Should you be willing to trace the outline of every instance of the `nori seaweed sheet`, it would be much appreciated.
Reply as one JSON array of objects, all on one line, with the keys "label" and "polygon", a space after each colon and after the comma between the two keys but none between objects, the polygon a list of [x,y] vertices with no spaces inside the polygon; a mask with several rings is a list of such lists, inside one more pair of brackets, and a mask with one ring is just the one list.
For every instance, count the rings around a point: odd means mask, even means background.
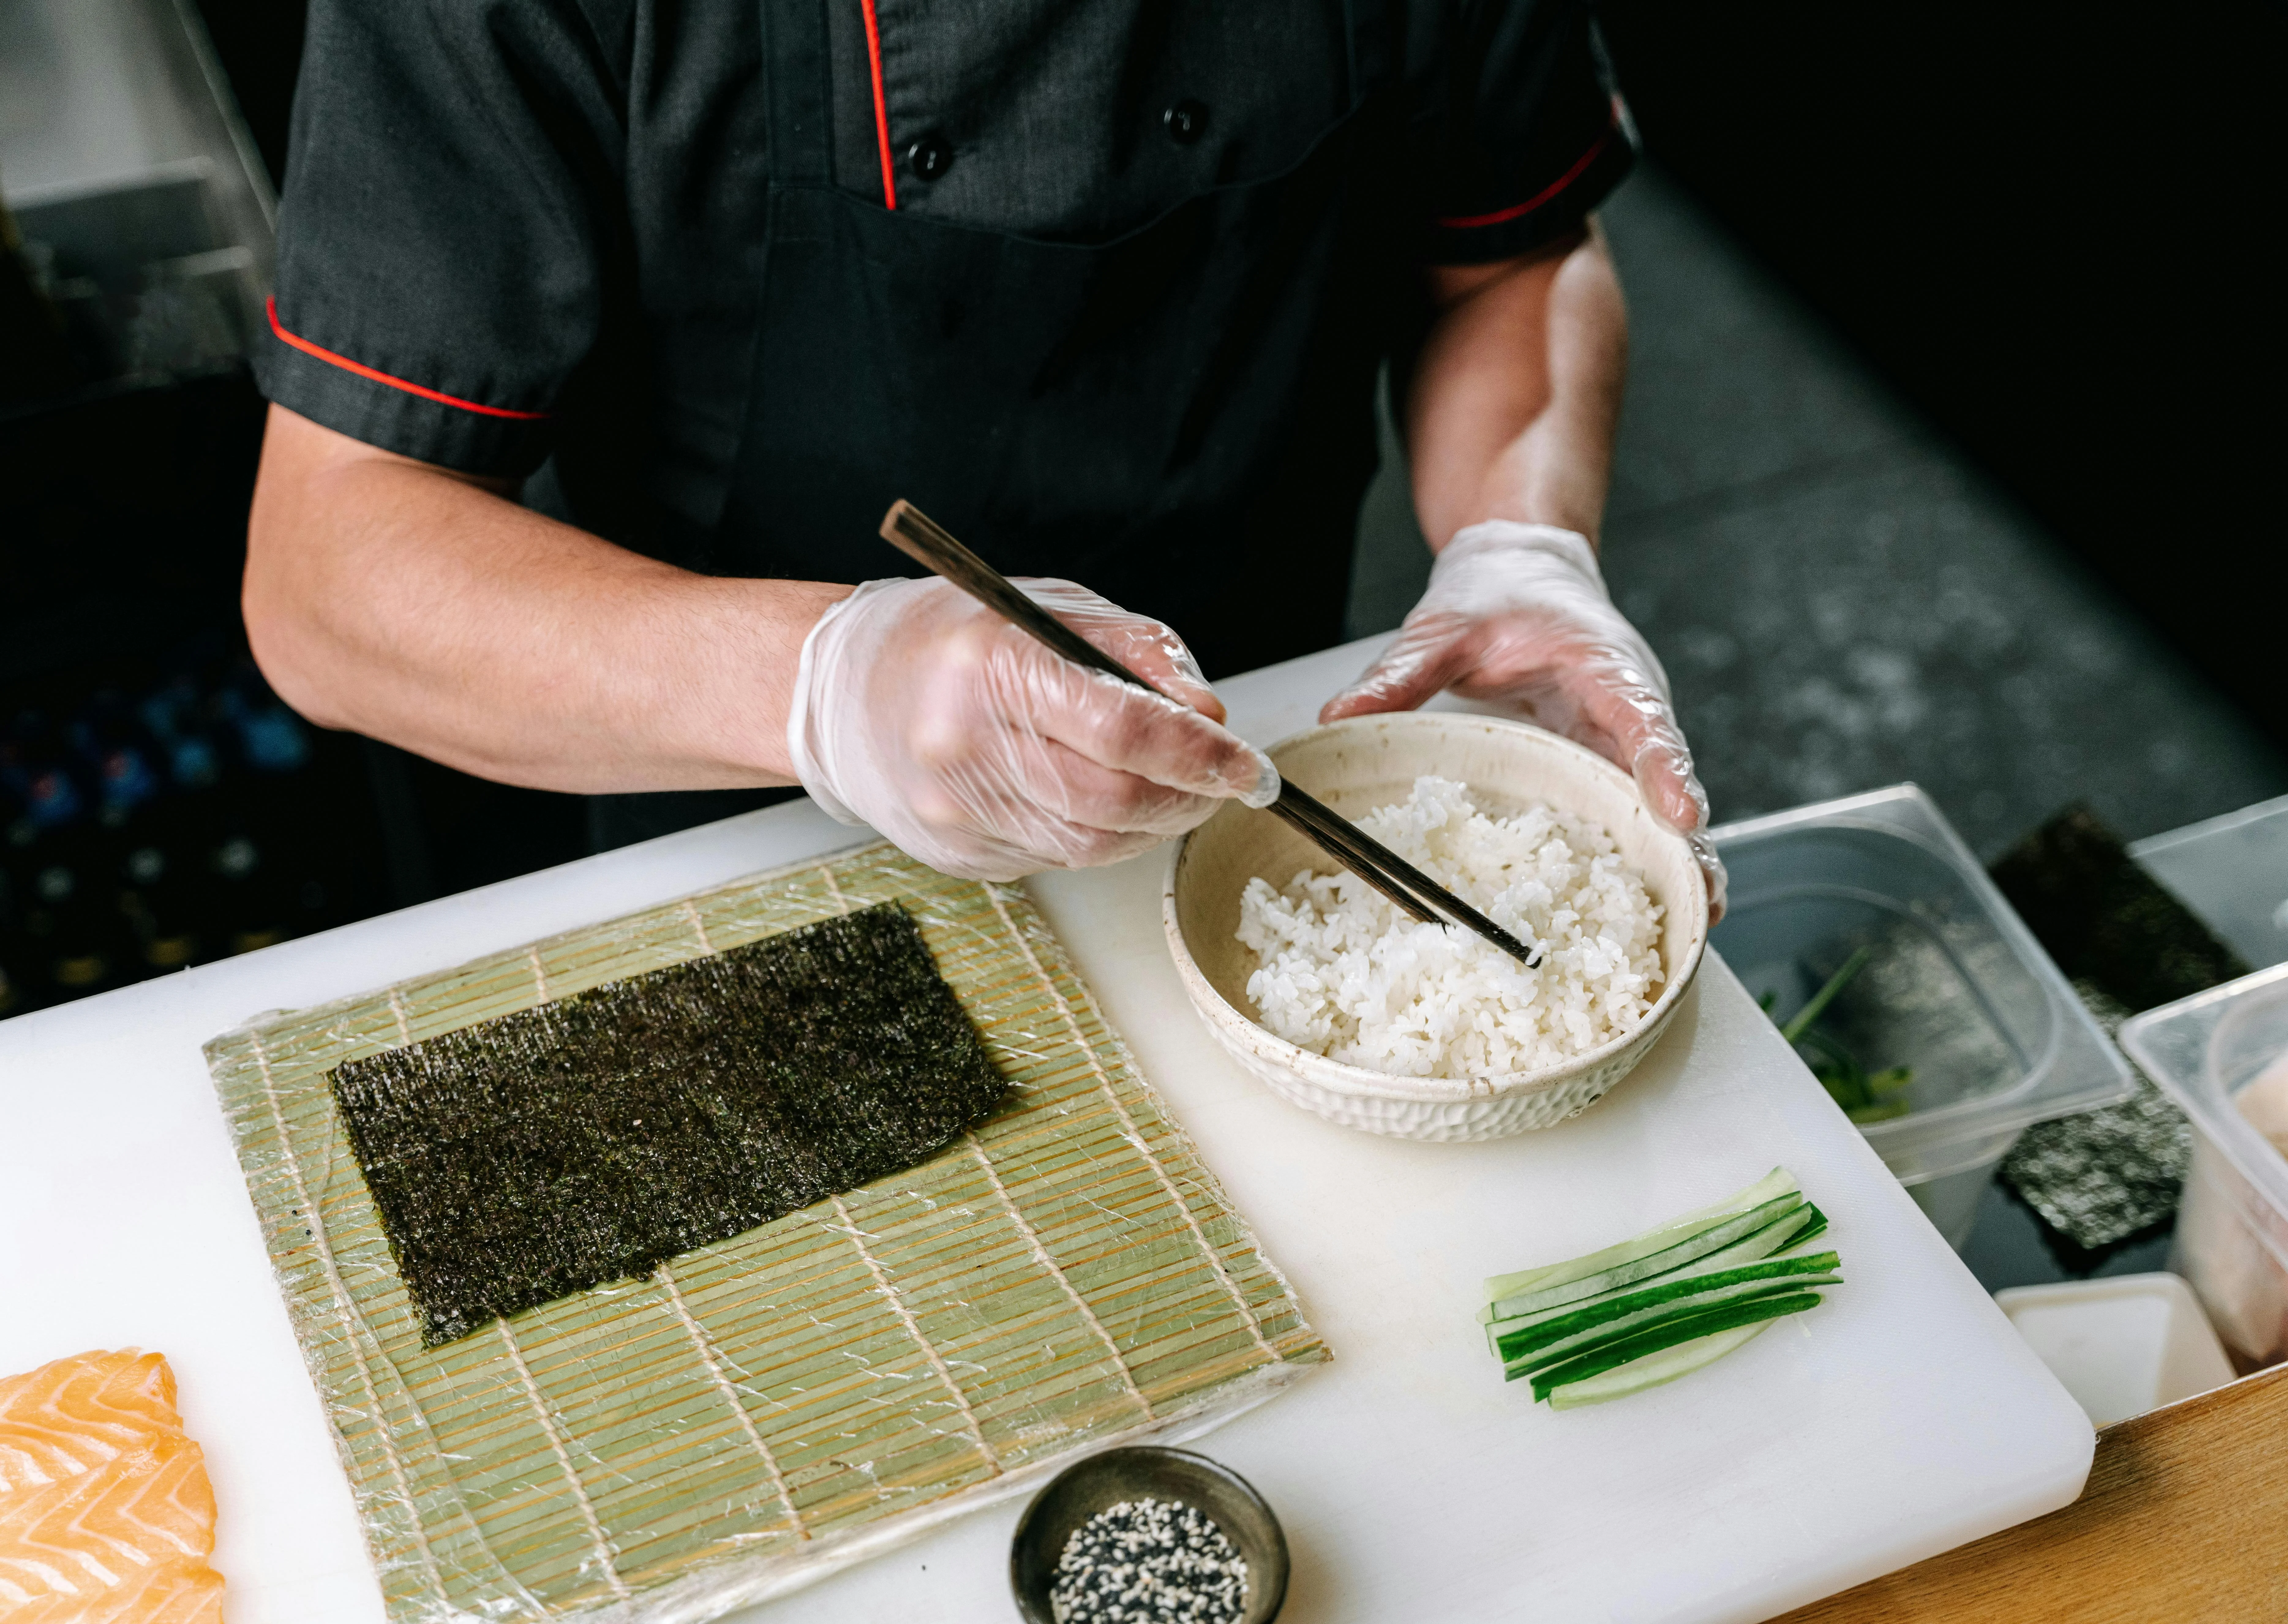
[{"label": "nori seaweed sheet", "polygon": [[[2047,1238],[2061,1266],[2074,1273],[2086,1273],[2123,1246],[2156,1231],[2173,1216],[2190,1158],[2190,1126],[2185,1116],[2143,1073],[2132,1066],[2138,1093],[2123,1103],[2035,1125],[2021,1136],[2002,1166],[2002,1176],[2053,1232]],[[2109,1039],[2131,1012],[2093,983],[2079,980],[2074,989]]]},{"label": "nori seaweed sheet", "polygon": [[[2076,805],[2059,813],[1991,865],[1992,878],[2110,1036],[2126,1015],[2205,990],[2248,971],[2237,956],[2131,857],[2123,842],[2085,806]],[[2041,1218],[2051,1251],[2069,1273],[2086,1273],[2119,1248],[2162,1229],[2173,1216],[2189,1156],[2189,1128],[2181,1112],[2140,1073],[2136,1096],[2120,1104],[2031,1126],[2000,1166],[2002,1180]]]},{"label": "nori seaweed sheet", "polygon": [[487,1323],[655,1265],[921,1161],[990,1113],[1006,1087],[908,913],[891,902],[343,1064],[331,1074],[333,1094],[431,1348],[456,1340]]},{"label": "nori seaweed sheet", "polygon": [[2069,978],[2091,982],[2133,1014],[2181,999],[2249,973],[2247,965],[2130,856],[2123,842],[2085,805],[2062,810],[1997,861],[1989,872],[2008,901]]}]

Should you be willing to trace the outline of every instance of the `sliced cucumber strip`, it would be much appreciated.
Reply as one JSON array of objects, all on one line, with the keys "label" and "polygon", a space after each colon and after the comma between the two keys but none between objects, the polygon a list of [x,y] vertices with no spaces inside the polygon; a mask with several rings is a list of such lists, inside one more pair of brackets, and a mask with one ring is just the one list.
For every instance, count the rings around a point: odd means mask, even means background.
[{"label": "sliced cucumber strip", "polygon": [[1789,1244],[1790,1247],[1799,1246],[1823,1233],[1829,1226],[1825,1214],[1815,1205],[1807,1203],[1804,1210],[1811,1215],[1808,1226],[1797,1234]]},{"label": "sliced cucumber strip", "polygon": [[1668,1320],[1639,1333],[1603,1346],[1533,1376],[1534,1398],[1546,1399],[1555,1390],[1653,1353],[1720,1331],[1807,1310],[1822,1301],[1816,1292],[1803,1292],[1758,1297],[1722,1306],[1708,1312]]},{"label": "sliced cucumber strip", "polygon": [[1620,1319],[1584,1329],[1559,1341],[1522,1353],[1504,1362],[1505,1381],[1538,1374],[1671,1324],[1696,1319],[1725,1306],[1800,1292],[1807,1288],[1842,1283],[1839,1275],[1823,1274],[1744,1283],[1684,1302],[1662,1304]]},{"label": "sliced cucumber strip", "polygon": [[1561,1271],[1567,1265],[1557,1264],[1490,1278],[1485,1281],[1486,1304],[1481,1307],[1478,1316],[1481,1323],[1488,1323],[1493,1317],[1492,1304],[1504,1297],[1521,1294]]},{"label": "sliced cucumber strip", "polygon": [[1766,1320],[1704,1336],[1634,1360],[1600,1374],[1555,1389],[1546,1400],[1553,1411],[1609,1401],[1666,1383],[1710,1365],[1760,1334],[1772,1322]]},{"label": "sliced cucumber strip", "polygon": [[[1485,1301],[1490,1305],[1605,1271],[1666,1249],[1683,1239],[1720,1224],[1733,1216],[1800,1190],[1795,1178],[1784,1167],[1779,1167],[1724,1200],[1681,1215],[1629,1240],[1569,1262],[1491,1278],[1485,1282]],[[1499,1315],[1481,1315],[1482,1320]]]},{"label": "sliced cucumber strip", "polygon": [[1784,1195],[1799,1192],[1799,1183],[1785,1166],[1776,1166],[1761,1179],[1719,1202],[1680,1214],[1661,1227],[1664,1230],[1673,1229],[1710,1217],[1719,1217],[1760,1206]]},{"label": "sliced cucumber strip", "polygon": [[1498,1349],[1507,1361],[1557,1345],[1617,1321],[1638,1318],[1651,1310],[1693,1311],[1702,1301],[1745,1294],[1744,1288],[1802,1276],[1832,1276],[1840,1264],[1837,1254],[1827,1252],[1798,1258],[1770,1259],[1709,1272],[1663,1277],[1593,1304],[1585,1304],[1505,1333],[1498,1340]]},{"label": "sliced cucumber strip", "polygon": [[1696,1278],[1772,1256],[1801,1245],[1801,1235],[1815,1209],[1806,1205],[1783,1214],[1778,1219],[1733,1244],[1670,1273],[1618,1287],[1600,1295],[1490,1322],[1488,1344],[1498,1352],[1498,1338],[1515,1330],[1600,1303],[1630,1295],[1649,1285],[1665,1285],[1675,1280]]},{"label": "sliced cucumber strip", "polygon": [[1666,1246],[1612,1266],[1495,1302],[1491,1306],[1493,1319],[1513,1318],[1545,1309],[1588,1298],[1672,1270],[1717,1252],[1765,1227],[1785,1212],[1804,1204],[1800,1193],[1789,1193],[1717,1222]]},{"label": "sliced cucumber strip", "polygon": [[1679,1270],[1577,1303],[1562,1305],[1534,1315],[1497,1322],[1489,1329],[1491,1344],[1506,1357],[1577,1330],[1667,1302],[1680,1301],[1750,1280],[1838,1271],[1840,1266],[1834,1253],[1736,1262],[1718,1269]]},{"label": "sliced cucumber strip", "polygon": [[1789,1251],[1799,1246],[1815,1209],[1807,1204],[1788,1210],[1772,1222],[1714,1254],[1687,1266],[1687,1272],[1702,1272],[1752,1262]]}]

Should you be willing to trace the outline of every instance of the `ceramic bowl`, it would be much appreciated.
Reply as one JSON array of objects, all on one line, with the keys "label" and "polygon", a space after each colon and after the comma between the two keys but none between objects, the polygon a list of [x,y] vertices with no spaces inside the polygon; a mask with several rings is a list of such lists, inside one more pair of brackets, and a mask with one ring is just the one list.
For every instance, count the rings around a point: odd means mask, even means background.
[{"label": "ceramic bowl", "polygon": [[1236,938],[1242,892],[1251,877],[1283,886],[1305,867],[1328,872],[1332,861],[1281,820],[1230,802],[1179,844],[1171,857],[1164,891],[1164,927],[1184,989],[1219,1043],[1243,1067],[1287,1101],[1348,1126],[1395,1136],[1441,1142],[1479,1141],[1547,1126],[1585,1110],[1623,1078],[1656,1045],[1698,968],[1709,929],[1706,888],[1686,840],[1655,820],[1633,778],[1588,749],[1521,722],[1466,713],[1418,712],[1350,719],[1292,736],[1268,752],[1284,776],[1349,817],[1406,798],[1417,776],[1431,773],[1468,784],[1480,807],[1500,815],[1536,800],[1601,824],[1664,912],[1659,948],[1666,979],[1651,1011],[1634,1029],[1596,1049],[1542,1069],[1466,1079],[1407,1079],[1332,1060],[1298,1047],[1259,1024],[1245,988],[1258,961]]},{"label": "ceramic bowl", "polygon": [[1097,1513],[1120,1502],[1147,1497],[1187,1502],[1212,1518],[1248,1566],[1247,1596],[1241,1624],[1272,1624],[1283,1604],[1290,1566],[1283,1530],[1268,1505],[1246,1480],[1205,1456],[1156,1445],[1112,1448],[1088,1457],[1056,1476],[1032,1501],[1018,1524],[1011,1549],[1011,1581],[1021,1615],[1029,1624],[1054,1624],[1050,1597],[1056,1567],[1070,1535]]}]

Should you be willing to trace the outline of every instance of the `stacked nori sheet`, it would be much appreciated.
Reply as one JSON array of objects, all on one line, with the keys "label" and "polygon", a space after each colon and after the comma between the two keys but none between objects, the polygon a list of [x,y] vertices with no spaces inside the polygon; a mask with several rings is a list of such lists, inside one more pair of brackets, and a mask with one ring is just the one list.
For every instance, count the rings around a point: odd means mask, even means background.
[{"label": "stacked nori sheet", "polygon": [[443,1344],[500,1318],[621,1278],[922,1161],[992,1111],[1005,1086],[908,912],[891,902],[340,1065],[332,1075],[333,1094],[431,1347]]},{"label": "stacked nori sheet", "polygon": [[2074,806],[2058,814],[1998,860],[1990,870],[1997,885],[2069,979],[2091,982],[2133,1014],[2176,1000],[2248,973],[2248,967],[2130,856],[2124,843],[2085,806]]},{"label": "stacked nori sheet", "polygon": [[[2246,973],[2247,966],[2131,857],[2122,841],[2085,806],[2062,811],[1996,863],[1990,872],[2007,899],[2066,975],[2109,1038],[2127,1015],[2193,994]],[[2023,1134],[2001,1166],[2002,1178],[2044,1222],[2050,1248],[2070,1272],[2085,1272],[2126,1243],[2157,1231],[2173,1217],[2189,1158],[2189,1128],[2181,1112],[2140,1072],[2137,1095],[2118,1105],[2036,1125]]]}]

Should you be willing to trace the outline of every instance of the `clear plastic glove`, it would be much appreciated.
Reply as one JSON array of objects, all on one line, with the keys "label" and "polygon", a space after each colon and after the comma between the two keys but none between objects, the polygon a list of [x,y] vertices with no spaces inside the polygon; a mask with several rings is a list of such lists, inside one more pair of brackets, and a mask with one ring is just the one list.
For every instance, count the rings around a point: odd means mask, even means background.
[{"label": "clear plastic glove", "polygon": [[1674,712],[1665,673],[1646,641],[1613,604],[1585,537],[1552,526],[1494,520],[1461,529],[1438,556],[1427,589],[1393,644],[1362,678],[1323,707],[1321,720],[1416,707],[1442,690],[1513,708],[1536,724],[1588,745],[1634,775],[1656,816],[1689,840],[1707,881],[1712,918],[1722,913],[1726,894],[1726,871],[1705,836],[1708,805]]},{"label": "clear plastic glove", "polygon": [[1172,699],[1069,663],[944,580],[869,581],[824,615],[805,641],[788,724],[789,748],[802,786],[838,821],[868,824],[918,859],[952,875],[1004,881],[1045,868],[1092,866],[1122,860],[1202,824],[1225,798],[1265,807],[1278,795],[1279,777],[1267,758],[1219,725],[1224,712],[1188,649],[1170,629],[1061,579],[1018,580],[1019,587],[1083,636]]}]

